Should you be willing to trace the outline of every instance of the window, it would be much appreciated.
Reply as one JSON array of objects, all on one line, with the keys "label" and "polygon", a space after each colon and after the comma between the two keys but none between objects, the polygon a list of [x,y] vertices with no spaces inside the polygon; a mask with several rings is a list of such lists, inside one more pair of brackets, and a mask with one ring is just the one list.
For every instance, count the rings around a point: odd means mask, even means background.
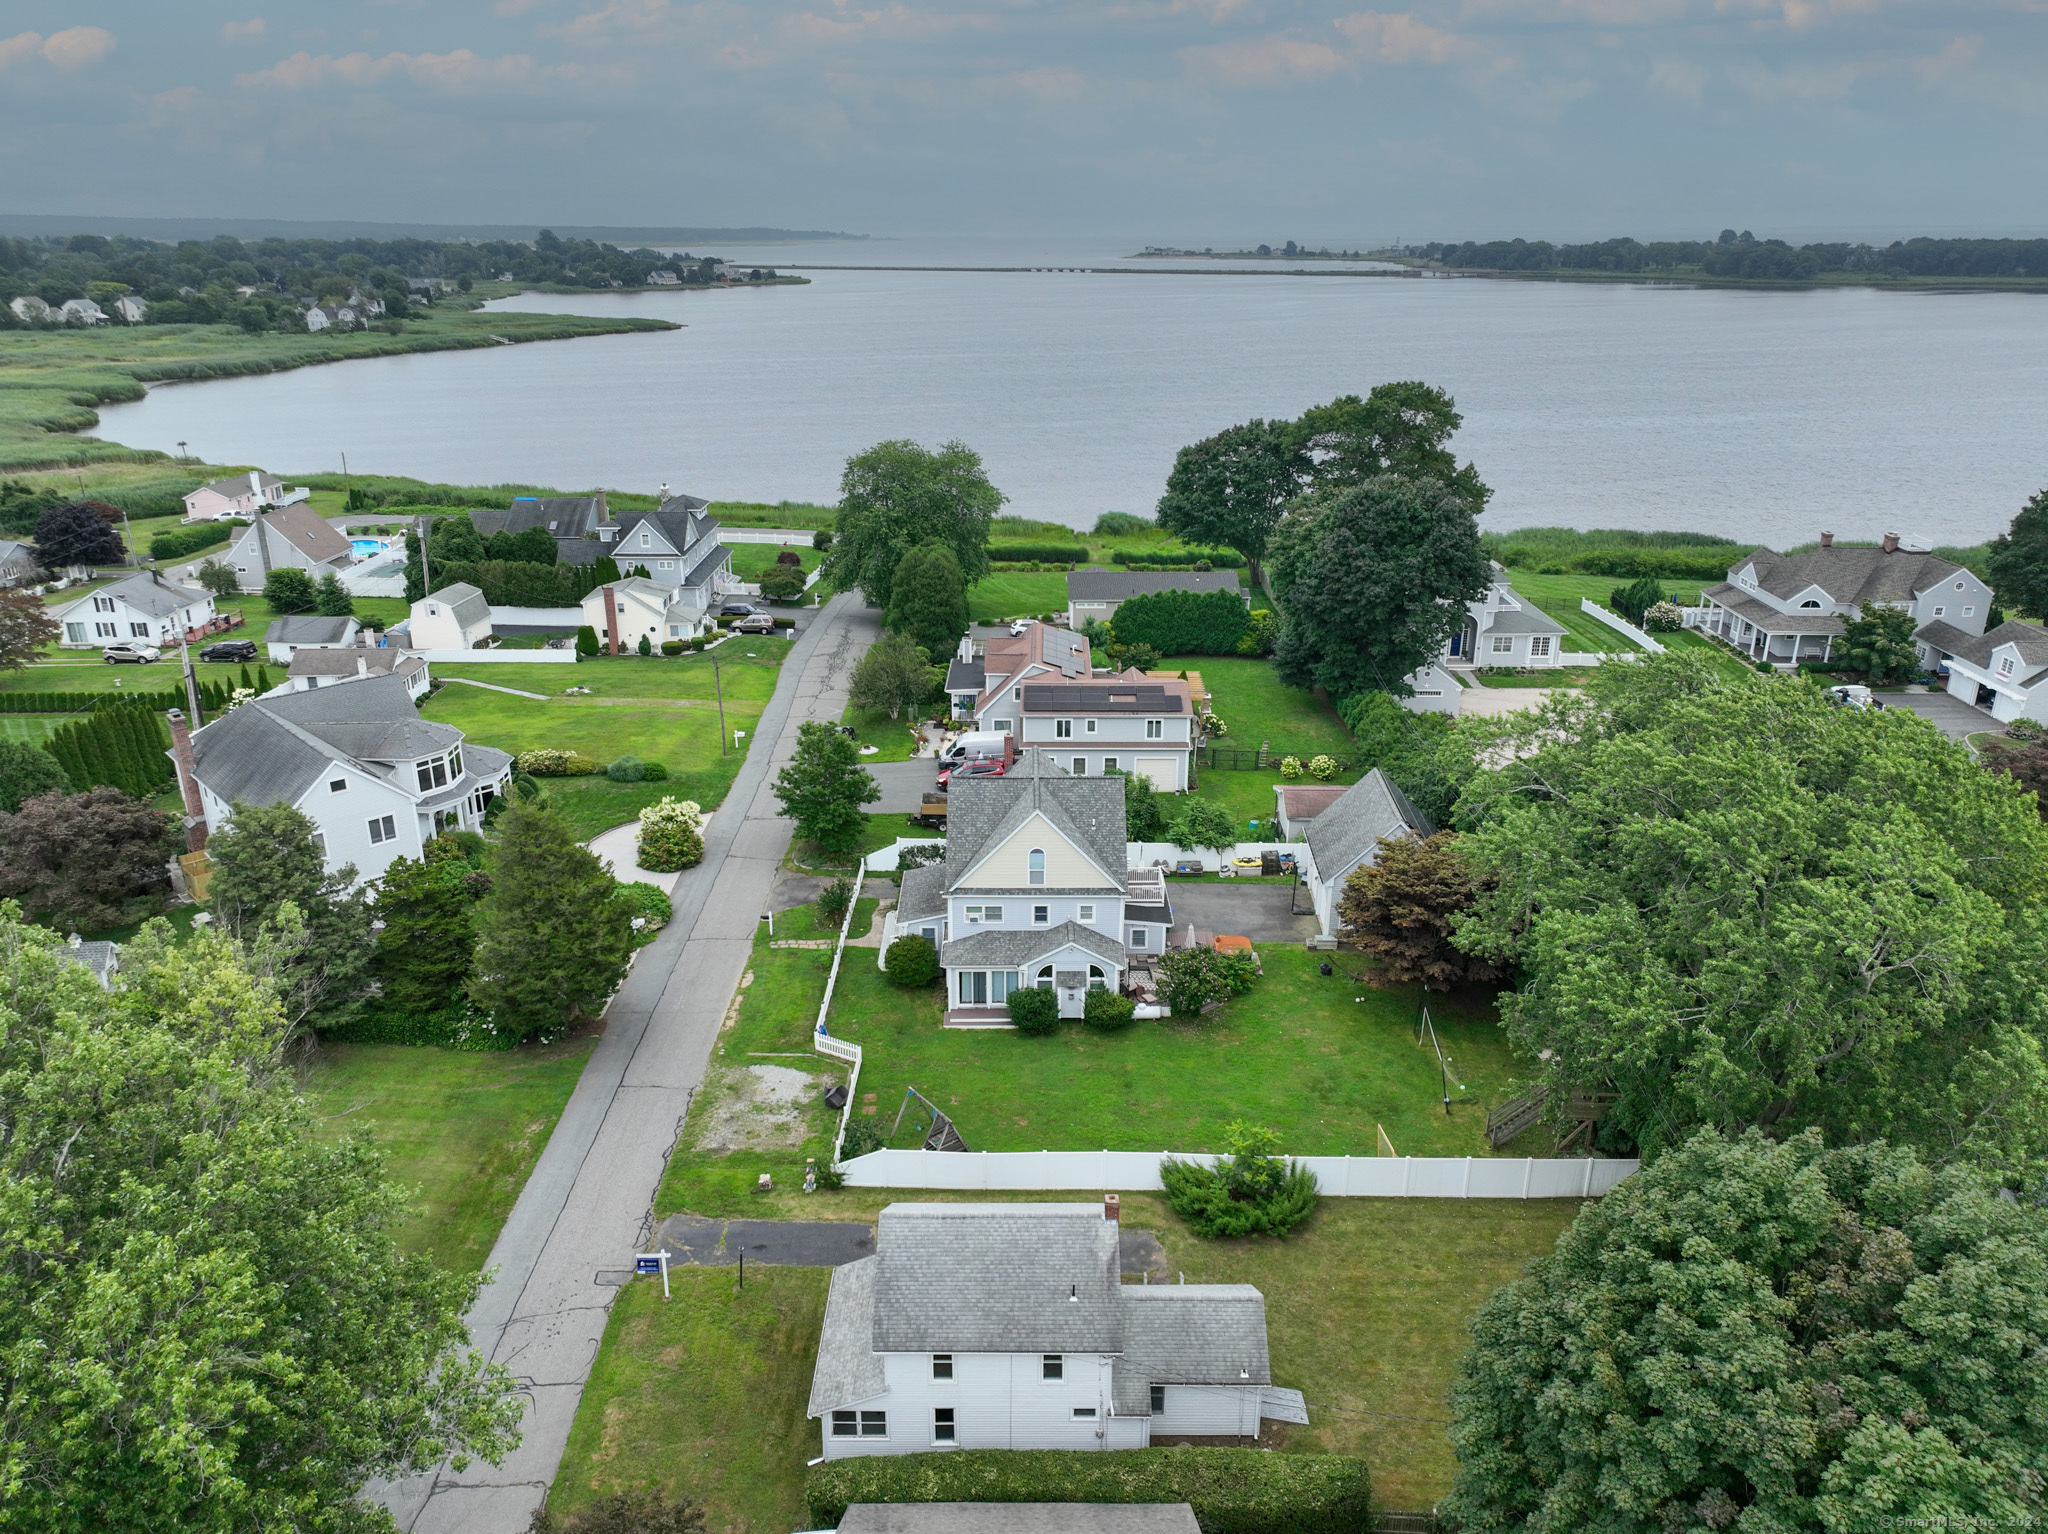
[{"label": "window", "polygon": [[1145,739],[1163,739],[1163,720],[1152,719],[1145,722]]},{"label": "window", "polygon": [[330,793],[340,793],[346,791],[348,784],[345,778],[330,780],[329,785]]},{"label": "window", "polygon": [[1095,919],[1095,906],[1091,904],[1082,904],[1077,907],[1077,920],[1084,924],[1091,924]]},{"label": "window", "polygon": [[1106,990],[1106,975],[1101,967],[1090,964],[1088,972],[1088,990]]},{"label": "window", "polygon": [[1147,947],[1148,939],[1145,928],[1135,927],[1130,929],[1128,947],[1135,949],[1141,949]]},{"label": "window", "polygon": [[937,1380],[950,1380],[954,1379],[953,1366],[953,1354],[933,1354],[932,1359],[932,1379]]},{"label": "window", "polygon": [[1013,721],[1008,719],[993,720],[990,727],[991,732],[1007,734],[1013,730]]},{"label": "window", "polygon": [[1962,615],[1966,617],[1974,616],[1974,606],[1964,606],[1962,609]]},{"label": "window", "polygon": [[1823,604],[1818,599],[1808,599],[1801,602],[1800,607],[1804,610],[1819,610]]},{"label": "window", "polygon": [[1945,616],[1945,607],[1941,605],[1935,605],[1932,610],[1933,616],[1938,618]]},{"label": "window", "polygon": [[1040,989],[1051,989],[1053,985],[1053,968],[1049,964],[1041,967],[1037,974],[1035,981],[1036,987]]},{"label": "window", "polygon": [[2008,678],[2012,675],[2014,668],[2014,660],[2010,657],[2005,657],[2000,660],[1998,667],[1998,675],[2002,678]]},{"label": "window", "polygon": [[1551,651],[1551,636],[1533,636],[1531,640],[1530,652],[1532,657],[1547,657]]},{"label": "window", "polygon": [[111,639],[118,637],[116,624],[109,622],[100,622],[95,624],[96,636]]},{"label": "window", "polygon": [[95,597],[93,610],[97,613],[112,613],[116,611],[115,600],[109,597]]},{"label": "window", "polygon": [[1001,923],[1004,909],[999,905],[970,905],[964,908],[965,919],[968,924]]},{"label": "window", "polygon": [[1059,719],[1054,721],[1054,733],[1056,739],[1067,739],[1072,737],[1073,731],[1072,727],[1073,721],[1069,719]]},{"label": "window", "polygon": [[319,830],[311,832],[311,839],[324,861],[327,852],[325,833]]},{"label": "window", "polygon": [[418,785],[422,792],[444,786],[449,782],[448,763],[444,757],[419,762],[417,769]]},{"label": "window", "polygon": [[957,999],[960,1005],[987,1005],[989,1001],[987,971],[959,971],[957,978]]},{"label": "window", "polygon": [[1049,1381],[1058,1381],[1063,1379],[1063,1355],[1055,1354],[1042,1355],[1042,1379]]},{"label": "window", "polygon": [[935,1408],[932,1437],[935,1443],[956,1443],[955,1409],[951,1408]]},{"label": "window", "polygon": [[1078,777],[1086,776],[1087,770],[1086,758],[1074,756],[1071,760],[1071,774]]},{"label": "window", "polygon": [[65,626],[67,640],[74,642],[83,642],[87,636],[84,622],[67,622]]},{"label": "window", "polygon": [[1091,718],[1085,721],[1085,733],[1092,735],[1097,732],[1098,720]]},{"label": "window", "polygon": [[135,623],[131,622],[130,627],[131,636],[140,639],[146,639],[150,637],[150,627],[145,623]]},{"label": "window", "polygon": [[1049,923],[1049,907],[1045,905],[1033,905],[1033,924],[1043,925]]},{"label": "window", "polygon": [[644,548],[649,546],[650,540],[649,532],[643,528],[640,533],[639,540],[640,546]]},{"label": "window", "polygon": [[1494,636],[1491,640],[1491,649],[1493,653],[1507,653],[1512,651],[1514,642],[1512,636]]},{"label": "window", "polygon": [[1150,1387],[1150,1409],[1155,1415],[1163,1413],[1165,1409],[1165,1386],[1155,1384]]},{"label": "window", "polygon": [[450,752],[449,763],[449,773],[451,781],[460,777],[463,771],[461,758],[460,747]]},{"label": "window", "polygon": [[1072,1411],[1072,1418],[1077,1421],[1091,1421],[1097,1418],[1097,1407],[1074,1407]]},{"label": "window", "polygon": [[1954,589],[1959,592],[1963,591],[1965,589],[1964,582],[1958,580],[1954,585]]},{"label": "window", "polygon": [[674,566],[674,560],[663,560],[659,562],[659,568],[666,570],[671,570]]},{"label": "window", "polygon": [[1120,771],[1120,758],[1113,756],[1106,756],[1103,762],[1103,773],[1112,774]]},{"label": "window", "polygon": [[370,840],[373,846],[396,838],[394,817],[388,815],[368,821]]},{"label": "window", "polygon": [[860,1436],[887,1437],[886,1411],[865,1411],[839,1410],[832,1413],[831,1434],[835,1437],[853,1437]]},{"label": "window", "polygon": [[1028,852],[1028,882],[1033,885],[1045,885],[1046,879],[1045,854],[1043,850],[1034,848]]}]

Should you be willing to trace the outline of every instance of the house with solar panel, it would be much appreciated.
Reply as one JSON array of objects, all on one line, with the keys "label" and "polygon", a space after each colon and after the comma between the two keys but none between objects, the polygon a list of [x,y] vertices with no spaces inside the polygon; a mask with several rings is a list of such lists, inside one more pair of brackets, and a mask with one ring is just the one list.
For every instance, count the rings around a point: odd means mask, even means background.
[{"label": "house with solar panel", "polygon": [[1260,1434],[1262,1421],[1308,1422],[1301,1393],[1272,1384],[1263,1294],[1252,1285],[1124,1283],[1118,1197],[1098,1203],[964,1204],[895,1203],[880,1211],[875,1253],[833,1270],[807,1414],[819,1419],[825,1459],[966,1449],[1106,1450],[1150,1447],[1159,1437],[1241,1443]]}]

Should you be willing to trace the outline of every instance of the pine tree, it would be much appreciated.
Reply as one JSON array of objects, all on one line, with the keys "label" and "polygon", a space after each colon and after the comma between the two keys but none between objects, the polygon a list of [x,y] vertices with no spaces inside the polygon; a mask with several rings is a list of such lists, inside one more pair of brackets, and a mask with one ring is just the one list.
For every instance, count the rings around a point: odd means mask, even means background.
[{"label": "pine tree", "polygon": [[446,1009],[459,1003],[477,942],[471,911],[473,899],[463,882],[467,867],[457,859],[433,864],[402,857],[395,860],[380,877],[373,915],[383,926],[370,967],[382,983],[385,1003],[394,1010],[416,1016]]}]

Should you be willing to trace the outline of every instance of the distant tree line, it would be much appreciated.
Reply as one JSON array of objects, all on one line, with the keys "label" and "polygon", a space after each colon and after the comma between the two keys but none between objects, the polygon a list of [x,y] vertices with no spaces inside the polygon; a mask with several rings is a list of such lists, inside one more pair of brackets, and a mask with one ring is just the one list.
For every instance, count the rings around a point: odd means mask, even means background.
[{"label": "distant tree line", "polygon": [[1831,273],[1910,277],[2048,277],[2048,239],[1912,239],[1881,246],[1853,243],[1815,243],[1795,247],[1780,239],[1758,239],[1752,232],[1724,229],[1714,241],[1641,241],[1626,237],[1582,244],[1555,244],[1521,239],[1424,245],[1419,253],[1450,268],[1493,271],[1694,272],[1708,276],[1768,280],[1804,280]]}]

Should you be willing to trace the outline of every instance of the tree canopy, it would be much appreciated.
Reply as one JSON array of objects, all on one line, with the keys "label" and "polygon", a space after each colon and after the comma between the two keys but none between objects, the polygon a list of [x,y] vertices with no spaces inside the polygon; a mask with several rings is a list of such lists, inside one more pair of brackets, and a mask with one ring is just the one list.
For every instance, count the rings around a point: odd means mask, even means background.
[{"label": "tree canopy", "polygon": [[1486,593],[1492,567],[1479,542],[1473,502],[1433,480],[1416,481],[1383,475],[1306,503],[1289,515],[1273,548],[1273,576],[1286,611],[1275,659],[1281,679],[1293,685],[1321,686],[1333,697],[1375,689],[1406,696],[1413,671],[1435,658],[1466,619],[1464,603]]},{"label": "tree canopy", "polygon": [[67,794],[70,786],[63,768],[49,752],[40,747],[12,741],[0,741],[0,813],[15,814],[25,799],[48,793]]},{"label": "tree canopy", "polygon": [[125,562],[127,552],[118,532],[87,502],[74,502],[49,509],[37,520],[34,537],[38,561],[48,570],[57,571],[69,566],[119,565]]},{"label": "tree canopy", "polygon": [[888,627],[908,635],[933,661],[950,655],[968,629],[967,582],[956,554],[947,543],[933,542],[911,549],[897,565],[892,582],[892,597],[886,620]]},{"label": "tree canopy", "polygon": [[896,566],[910,550],[933,541],[950,547],[969,584],[989,573],[987,546],[993,517],[1006,499],[989,481],[978,454],[957,440],[932,450],[906,439],[882,442],[848,460],[843,475],[834,539],[823,560],[824,577],[843,590],[858,585],[871,605],[890,610]]},{"label": "tree canopy", "polygon": [[1344,937],[1376,962],[1381,977],[1388,984],[1421,984],[1428,989],[1447,992],[1454,984],[1500,980],[1506,972],[1501,967],[1457,949],[1452,940],[1455,921],[1471,909],[1479,882],[1458,850],[1456,833],[1446,831],[1424,838],[1381,839],[1374,861],[1359,866],[1346,880],[1339,902]]},{"label": "tree canopy", "polygon": [[1845,622],[1839,653],[1866,672],[1872,686],[1887,685],[1913,675],[1919,668],[1918,652],[1914,640],[1916,621],[1908,609],[1865,602],[1858,617]]},{"label": "tree canopy", "polygon": [[176,847],[172,818],[110,786],[72,795],[51,791],[25,798],[16,813],[0,819],[0,896],[19,900],[30,913],[56,924],[88,931],[121,921],[127,899],[161,890],[167,882],[165,868]]},{"label": "tree canopy", "polygon": [[1662,1534],[1687,1530],[1856,1531],[1903,1527],[2018,1527],[2039,1516],[2048,1465],[2048,1216],[1959,1167],[1933,1172],[1908,1149],[1877,1144],[1827,1150],[1814,1132],[1777,1144],[1755,1131],[1735,1141],[1704,1131],[1584,1207],[1555,1249],[1481,1308],[1451,1401],[1460,1470],[1443,1512],[1471,1534]]},{"label": "tree canopy", "polygon": [[855,742],[826,721],[808,720],[799,725],[797,748],[774,782],[773,790],[784,812],[796,822],[797,834],[833,852],[848,852],[857,845],[866,820],[862,807],[881,797],[880,785],[860,764]]},{"label": "tree canopy", "polygon": [[0,1526],[57,1534],[160,1529],[298,1529],[323,1534],[390,1528],[388,1516],[354,1499],[368,1480],[427,1469],[449,1453],[499,1459],[515,1440],[520,1410],[509,1376],[470,1353],[462,1317],[481,1280],[399,1252],[391,1234],[411,1195],[389,1183],[366,1141],[324,1139],[283,1055],[288,1028],[267,985],[242,966],[226,936],[200,932],[178,948],[158,921],[129,944],[114,992],[54,951],[60,941],[0,905],[0,1179],[10,1192],[0,1211],[0,1355],[7,1359],[7,1388],[0,1400]]},{"label": "tree canopy", "polygon": [[1385,473],[1413,480],[1435,479],[1466,501],[1476,515],[1492,494],[1470,462],[1460,469],[1446,443],[1463,422],[1450,395],[1419,380],[1379,384],[1363,399],[1351,394],[1305,412],[1293,429],[1296,442],[1312,457],[1312,482],[1320,489],[1360,486]]},{"label": "tree canopy", "polygon": [[0,670],[21,671],[38,658],[38,652],[61,637],[62,628],[47,605],[31,591],[18,588],[0,592]]},{"label": "tree canopy", "polygon": [[1254,420],[1180,449],[1157,508],[1158,525],[1191,544],[1228,546],[1244,556],[1254,585],[1264,585],[1263,561],[1269,539],[1285,509],[1308,481],[1311,463],[1292,422]]},{"label": "tree canopy", "polygon": [[891,631],[872,644],[857,663],[849,691],[849,701],[856,709],[887,712],[891,720],[897,720],[906,709],[915,711],[933,691],[933,674],[928,654],[907,632]]},{"label": "tree canopy", "polygon": [[332,1026],[346,1019],[361,999],[370,956],[370,914],[365,894],[355,889],[355,868],[347,864],[329,874],[312,819],[288,802],[261,806],[236,804],[228,824],[210,838],[206,849],[212,868],[207,903],[225,930],[245,943],[281,945],[275,953],[281,1000],[292,1023],[309,1017],[319,1026]]},{"label": "tree canopy", "polygon": [[1842,710],[1804,676],[1717,675],[1705,655],[1681,652],[1601,670],[1585,694],[1499,721],[1468,721],[1459,732],[1481,763],[1458,805],[1467,859],[1497,882],[1457,927],[1461,948],[1519,968],[1521,986],[1500,999],[1508,1032],[1553,1086],[1620,1094],[1603,1125],[1651,1151],[1678,1143],[1699,1126],[1789,1133],[1811,1124],[1840,1139],[1886,1138],[2006,1167],[2034,1166],[2048,1147],[2048,905],[2048,840],[2031,797],[1907,710]]},{"label": "tree canopy", "polygon": [[2001,606],[2034,620],[2048,619],[2048,488],[2032,496],[2015,517],[2008,531],[1992,542],[1987,561],[1987,576]]}]

